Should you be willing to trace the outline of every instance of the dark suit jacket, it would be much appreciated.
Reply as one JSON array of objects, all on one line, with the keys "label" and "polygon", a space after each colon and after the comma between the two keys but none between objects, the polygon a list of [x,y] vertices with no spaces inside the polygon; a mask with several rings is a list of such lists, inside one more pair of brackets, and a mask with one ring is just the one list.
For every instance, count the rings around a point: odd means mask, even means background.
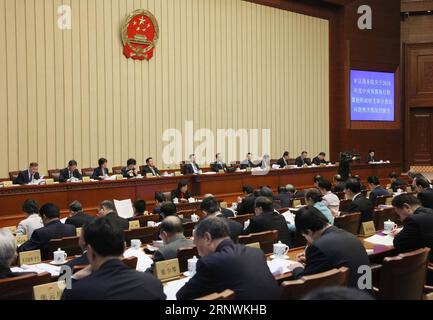
[{"label": "dark suit jacket", "polygon": [[81,211],[73,216],[68,218],[67,219],[65,222],[67,224],[73,225],[77,228],[80,228],[87,224],[91,223],[95,218],[92,216],[85,213]]},{"label": "dark suit jacket", "polygon": [[177,258],[177,255],[178,249],[183,248],[193,247],[195,246],[192,240],[187,239],[183,236],[178,236],[171,242],[166,245],[163,246],[156,251],[154,255],[154,262],[173,259]]},{"label": "dark suit jacket", "polygon": [[100,180],[100,177],[103,176],[108,175],[109,171],[107,168],[103,169],[98,167],[98,168],[95,169],[91,177],[91,179],[98,180]]},{"label": "dark suit jacket", "polygon": [[[142,175],[145,176],[149,173],[152,173],[153,175],[151,168],[147,165],[146,164],[143,168]],[[160,172],[154,165],[153,169],[156,175],[153,176],[160,176]]]},{"label": "dark suit jacket", "polygon": [[67,224],[63,224],[59,219],[55,221],[51,222],[45,226],[34,231],[30,239],[23,244],[18,248],[18,252],[30,251],[40,249],[41,251],[42,260],[48,260],[54,258],[48,253],[49,241],[53,239],[58,239],[66,237],[76,236],[76,228],[72,225]]},{"label": "dark suit jacket", "polygon": [[291,247],[291,235],[284,217],[276,212],[272,211],[273,212],[263,212],[261,215],[255,216],[251,219],[248,228],[243,231],[243,234],[255,233],[273,230],[278,230],[278,240],[287,245]]},{"label": "dark suit jacket", "polygon": [[370,200],[365,197],[364,195],[360,194],[353,200],[348,209],[348,212],[351,213],[360,212],[361,214],[361,223],[368,221],[372,221],[373,220],[373,216],[374,208]]},{"label": "dark suit jacket", "polygon": [[253,214],[255,210],[255,196],[252,194],[248,194],[243,200],[242,198],[242,202],[237,204],[237,210],[236,210],[238,215],[251,214]]},{"label": "dark suit jacket", "polygon": [[85,252],[84,251],[82,255],[75,258],[67,262],[66,265],[68,265],[72,270],[74,267],[75,266],[84,265],[88,265],[89,263],[87,256]]},{"label": "dark suit jacket", "polygon": [[281,158],[277,160],[276,164],[279,165],[280,168],[285,168],[286,166],[287,164],[288,166],[288,161],[286,165],[284,158]]},{"label": "dark suit jacket", "polygon": [[[31,182],[31,178],[28,170],[22,170],[24,171],[20,171],[17,177],[14,182],[16,184],[22,185],[27,184]],[[34,175],[34,179],[36,180],[40,179],[40,177],[39,173],[35,173]]]},{"label": "dark suit jacket", "polygon": [[[400,187],[405,185],[405,184],[402,180],[398,179],[395,180],[397,181],[394,181],[391,185],[391,189],[394,191],[392,192],[397,192]],[[403,191],[405,191],[404,189]]]},{"label": "dark suit jacket", "polygon": [[373,206],[375,206],[377,197],[381,196],[385,196],[389,194],[387,190],[384,188],[380,186],[377,187],[371,191],[369,198]]},{"label": "dark suit jacket", "polygon": [[235,216],[233,211],[229,209],[225,208],[221,208],[221,216],[225,217],[226,218],[233,217]]},{"label": "dark suit jacket", "polygon": [[240,164],[240,169],[243,170],[247,168],[254,168],[261,167],[262,163],[260,162],[259,164],[255,164],[251,161],[249,160],[247,163],[246,161]]},{"label": "dark suit jacket", "polygon": [[[413,251],[421,248],[428,247],[433,250],[433,210],[428,208],[420,207],[415,211],[413,215],[406,218],[403,222],[403,228],[399,234],[394,239],[394,246],[397,252],[401,253]],[[429,256],[430,262],[433,262],[433,251],[430,251]]]},{"label": "dark suit jacket", "polygon": [[314,159],[313,157],[312,163],[318,166],[322,164],[327,164],[327,161],[325,159],[321,160],[320,161],[319,157],[315,157]]},{"label": "dark suit jacket", "polygon": [[334,185],[333,192],[343,192],[345,189],[345,182],[338,182],[335,186]]},{"label": "dark suit jacket", "polygon": [[377,162],[377,160],[373,157],[372,157],[369,155],[368,155],[366,163],[367,161],[367,163],[372,162]]},{"label": "dark suit jacket", "polygon": [[302,159],[300,155],[299,157],[296,158],[295,162],[296,166],[301,167],[305,164],[310,165],[311,165],[311,161],[307,158]]},{"label": "dark suit jacket", "polygon": [[[123,167],[121,170],[121,175],[122,173],[123,177],[128,178],[132,178],[137,176],[137,175],[136,171],[129,170],[128,169],[127,167]],[[130,171],[133,172],[132,176],[129,175],[129,173]]]},{"label": "dark suit jacket", "polygon": [[164,300],[166,299],[161,282],[152,275],[148,273],[142,273],[128,267],[120,260],[114,259],[106,262],[97,270],[87,277],[73,283],[72,289],[63,291],[62,300]]},{"label": "dark suit jacket", "polygon": [[268,267],[263,252],[259,249],[247,247],[239,244],[235,244],[230,240],[225,240],[220,243],[215,252],[205,257],[199,259],[196,266],[196,274],[177,292],[177,300],[189,300],[204,296],[216,292],[221,292],[227,289],[234,290],[237,300],[274,300],[279,299],[279,287]]},{"label": "dark suit jacket", "polygon": [[[69,173],[69,169],[67,168],[63,168],[65,169],[60,170],[59,178],[59,182],[66,182],[69,178],[70,180]],[[75,169],[73,172],[73,177],[78,178],[76,179],[82,180],[82,176],[78,169]]]},{"label": "dark suit jacket", "polygon": [[218,216],[226,222],[229,229],[229,234],[232,241],[236,243],[238,242],[238,238],[243,232],[244,228],[242,224],[236,221],[225,217],[222,214],[218,215]]},{"label": "dark suit jacket", "polygon": [[112,212],[108,214],[107,213],[106,217],[116,224],[117,224],[120,229],[125,230],[129,230],[129,221],[121,217],[116,213],[114,212]]},{"label": "dark suit jacket", "polygon": [[418,193],[417,197],[421,202],[423,207],[433,209],[433,189],[429,189]]},{"label": "dark suit jacket", "polygon": [[[187,165],[186,163],[184,170],[185,170],[185,174],[194,174],[193,164],[192,163],[188,163]],[[200,168],[198,164],[194,164],[198,172],[200,169]]]},{"label": "dark suit jacket", "polygon": [[293,195],[287,192],[283,192],[274,196],[274,200],[278,200],[280,201],[280,205],[282,208],[286,208],[290,207],[291,200],[294,198]]},{"label": "dark suit jacket", "polygon": [[212,171],[216,172],[220,172],[218,171],[222,170],[226,171],[227,169],[227,167],[225,163],[222,164],[222,165],[219,163],[215,162],[211,164],[211,167]]},{"label": "dark suit jacket", "polygon": [[370,264],[368,256],[364,247],[355,235],[333,226],[328,229],[306,249],[306,262],[305,269],[301,268],[296,268],[293,272],[294,278],[299,278],[305,275],[315,274],[327,271],[334,268],[349,267],[349,279],[348,286],[353,287],[357,287],[357,282],[360,275],[357,273],[359,266]]},{"label": "dark suit jacket", "polygon": [[[172,201],[175,197],[176,198],[180,200],[182,198],[180,194],[181,193],[179,189],[174,189],[176,190],[172,190],[171,195],[171,196]],[[187,200],[191,197],[188,191],[184,193],[183,198]]]}]

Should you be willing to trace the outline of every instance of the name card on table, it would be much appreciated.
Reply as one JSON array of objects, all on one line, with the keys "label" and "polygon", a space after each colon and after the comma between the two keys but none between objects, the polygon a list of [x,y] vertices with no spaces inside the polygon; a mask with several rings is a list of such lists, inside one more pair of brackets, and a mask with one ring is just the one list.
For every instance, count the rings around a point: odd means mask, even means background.
[{"label": "name card on table", "polygon": [[252,171],[251,167],[247,167],[245,170],[247,171],[245,172],[251,172]]},{"label": "name card on table", "polygon": [[254,248],[261,249],[260,244],[259,242],[256,242],[247,244],[245,245],[248,247]]},{"label": "name card on table", "polygon": [[326,167],[326,164],[325,163],[321,163],[319,166],[319,167],[323,167],[321,168]]},{"label": "name card on table", "polygon": [[16,226],[10,226],[5,228],[7,229],[13,234],[17,233],[16,232]]},{"label": "name card on table", "polygon": [[86,176],[83,176],[82,179],[83,182],[90,182],[90,177]]},{"label": "name card on table", "polygon": [[140,228],[140,224],[139,220],[132,220],[134,221],[129,221],[129,230],[138,229]]},{"label": "name card on table", "polygon": [[55,184],[54,183],[54,179],[50,178],[51,179],[45,179],[46,186],[47,185]]},{"label": "name card on table", "polygon": [[34,300],[60,300],[63,292],[66,286],[66,282],[64,281],[59,281],[55,282],[34,286],[33,289]]},{"label": "name card on table", "polygon": [[21,252],[19,254],[19,258],[20,266],[23,265],[29,265],[41,263],[41,254],[40,250],[35,250],[31,251]]},{"label": "name card on table", "polygon": [[152,173],[147,173],[146,176],[148,178],[154,178],[155,176],[154,177]]},{"label": "name card on table", "polygon": [[302,206],[302,204],[301,200],[297,199],[295,199],[294,198],[292,207],[296,207],[294,208],[301,206]]},{"label": "name card on table", "polygon": [[363,223],[362,222],[361,229],[361,234],[364,235],[372,235],[376,233],[375,226],[373,221],[368,221]]},{"label": "name card on table", "polygon": [[26,235],[18,235],[14,238],[16,239],[17,246],[20,246],[28,240],[28,236]]},{"label": "name card on table", "polygon": [[123,175],[116,175],[116,180],[123,180]]},{"label": "name card on table", "polygon": [[13,182],[11,181],[4,181],[3,184],[4,187],[9,187],[13,186]]},{"label": "name card on table", "polygon": [[412,191],[412,187],[411,186],[407,186],[406,188],[406,192],[409,193],[413,192]]},{"label": "name card on table", "polygon": [[221,202],[220,205],[221,208],[226,209],[228,206],[227,202],[223,201],[225,202]]},{"label": "name card on table", "polygon": [[385,205],[392,205],[392,202],[393,198],[392,197],[388,197],[387,199],[386,197]]},{"label": "name card on table", "polygon": [[76,228],[76,235],[78,238],[81,234],[82,230],[82,228]]},{"label": "name card on table", "polygon": [[388,193],[389,195],[393,195],[394,192],[393,191],[390,187],[388,190]]},{"label": "name card on table", "polygon": [[226,172],[222,169],[217,172],[220,174],[222,174]]},{"label": "name card on table", "polygon": [[182,176],[182,173],[179,171],[175,171],[174,174],[176,176]]},{"label": "name card on table", "polygon": [[179,278],[180,274],[179,262],[177,258],[176,259],[166,260],[158,262],[155,263],[154,270],[154,274],[160,281],[165,282],[173,280]]},{"label": "name card on table", "polygon": [[370,198],[371,191],[368,191],[367,194],[367,198]]}]

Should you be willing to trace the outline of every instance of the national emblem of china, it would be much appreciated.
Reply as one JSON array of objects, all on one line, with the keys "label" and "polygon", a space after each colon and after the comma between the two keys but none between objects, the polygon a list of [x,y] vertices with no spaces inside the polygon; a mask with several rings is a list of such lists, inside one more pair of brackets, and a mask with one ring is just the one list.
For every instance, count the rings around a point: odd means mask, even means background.
[{"label": "national emblem of china", "polygon": [[124,55],[129,58],[140,60],[149,60],[153,57],[155,46],[159,36],[159,29],[157,21],[153,14],[146,10],[140,9],[131,13],[127,18],[121,30],[122,40],[124,47]]}]

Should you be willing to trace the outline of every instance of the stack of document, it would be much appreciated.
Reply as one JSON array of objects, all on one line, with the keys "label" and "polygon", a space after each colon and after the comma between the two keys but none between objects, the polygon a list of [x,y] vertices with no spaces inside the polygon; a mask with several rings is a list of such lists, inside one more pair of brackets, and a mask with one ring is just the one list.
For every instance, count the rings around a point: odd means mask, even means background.
[{"label": "stack of document", "polygon": [[293,263],[296,263],[296,261],[280,259],[273,259],[275,260],[267,261],[267,263],[269,268],[271,272],[274,276],[277,276],[286,273],[291,272]]},{"label": "stack of document", "polygon": [[11,268],[12,273],[13,272],[34,272],[39,274],[45,272],[46,272],[50,273],[53,277],[61,275],[60,274],[60,267],[58,266],[54,266],[49,264],[43,263],[38,263],[40,264],[28,265],[23,265],[20,267],[15,267]]},{"label": "stack of document", "polygon": [[188,277],[172,281],[167,283],[164,287],[163,290],[167,297],[167,300],[177,300],[176,297],[177,292],[188,282],[190,278]]},{"label": "stack of document", "polygon": [[389,235],[382,236],[384,235],[377,235],[377,234],[368,238],[364,239],[364,241],[377,245],[393,246],[394,237],[393,237]]}]

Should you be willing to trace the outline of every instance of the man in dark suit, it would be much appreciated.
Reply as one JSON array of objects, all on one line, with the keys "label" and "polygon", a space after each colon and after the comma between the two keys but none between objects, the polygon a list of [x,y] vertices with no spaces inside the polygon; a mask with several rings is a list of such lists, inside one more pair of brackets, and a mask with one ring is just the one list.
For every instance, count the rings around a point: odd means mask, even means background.
[{"label": "man in dark suit", "polygon": [[300,156],[296,158],[295,163],[297,167],[302,167],[305,165],[311,166],[311,162],[309,158],[308,157],[308,153],[307,151],[303,151]]},{"label": "man in dark suit", "polygon": [[237,215],[241,215],[254,213],[255,205],[255,197],[253,192],[254,192],[253,188],[250,186],[244,186],[243,189],[245,196],[243,199],[239,197],[238,198],[238,202],[236,210],[237,211]]},{"label": "man in dark suit", "polygon": [[240,164],[240,169],[243,170],[249,168],[254,168],[261,167],[261,162],[258,164],[254,164],[252,161],[252,154],[250,153],[248,153],[245,160],[243,160]]},{"label": "man in dark suit", "polygon": [[298,256],[299,261],[305,263],[305,266],[298,264],[293,266],[293,272],[294,278],[299,278],[303,276],[320,273],[336,268],[345,267],[349,268],[349,277],[348,286],[353,287],[357,287],[358,280],[361,275],[357,273],[360,266],[367,266],[371,263],[364,247],[357,237],[343,230],[329,224],[325,216],[317,209],[312,206],[308,206],[298,211],[295,217],[295,222],[297,230],[306,238],[308,245],[305,254]]},{"label": "man in dark suit", "polygon": [[287,151],[286,150],[283,154],[282,158],[278,159],[276,163],[280,168],[284,168],[288,166],[289,164],[289,152]]},{"label": "man in dark suit", "polygon": [[369,163],[373,162],[377,162],[376,158],[375,157],[375,150],[369,150],[368,156],[367,159],[367,161],[365,162]]},{"label": "man in dark suit", "polygon": [[274,196],[274,200],[276,201],[280,201],[280,204],[282,208],[286,208],[290,207],[290,202],[291,204],[292,199],[294,199],[294,195],[290,194],[286,188],[287,187],[279,187],[278,194]]},{"label": "man in dark suit", "polygon": [[65,300],[162,300],[166,299],[161,282],[152,275],[148,273],[142,273],[128,267],[120,260],[125,249],[125,240],[123,231],[111,220],[105,217],[96,220],[85,227],[84,234],[84,240],[87,246],[87,254],[90,264],[87,268],[76,273],[73,278],[79,279],[74,282],[71,289],[67,289],[63,292],[62,299]]},{"label": "man in dark suit", "polygon": [[91,177],[91,179],[98,180],[102,180],[106,177],[108,176],[109,172],[107,165],[108,161],[104,158],[100,158],[98,161],[98,168],[95,169]]},{"label": "man in dark suit", "polygon": [[216,217],[209,217],[199,222],[194,233],[194,242],[201,258],[198,261],[196,267],[196,273],[177,293],[177,300],[188,300],[198,298],[216,292],[221,292],[227,289],[235,291],[235,299],[240,300],[274,300],[279,299],[280,294],[278,285],[276,281],[268,268],[264,254],[260,249],[250,248],[243,245],[233,243],[229,236],[229,231],[227,225],[223,219]]},{"label": "man in dark suit", "polygon": [[433,189],[431,189],[430,182],[425,178],[421,176],[420,176],[413,178],[412,184],[413,188],[417,194],[417,198],[420,200],[423,207],[433,209]]},{"label": "man in dark suit", "polygon": [[81,203],[77,201],[73,201],[69,206],[70,215],[68,219],[64,222],[67,224],[70,224],[75,226],[76,228],[80,228],[87,224],[91,222],[95,219],[94,217],[83,212],[83,209]]},{"label": "man in dark suit", "polygon": [[146,164],[143,168],[142,175],[145,176],[148,174],[152,174],[152,176],[160,176],[160,173],[157,167],[155,167],[153,162],[153,158],[150,157],[146,159]]},{"label": "man in dark suit", "polygon": [[122,230],[129,230],[129,222],[128,220],[121,217],[117,214],[115,206],[113,202],[108,200],[107,200],[100,202],[99,208],[98,217],[105,217],[110,220],[114,223]]},{"label": "man in dark suit", "polygon": [[278,230],[278,240],[287,245],[291,247],[291,235],[286,222],[285,218],[281,215],[274,211],[273,204],[272,200],[267,197],[261,196],[256,199],[255,204],[255,215],[250,221],[249,225],[243,232],[244,235],[248,234],[274,230]]},{"label": "man in dark suit", "polygon": [[76,236],[76,228],[72,225],[63,224],[60,220],[60,209],[50,202],[41,207],[39,213],[43,221],[44,227],[34,230],[34,231],[30,239],[18,248],[18,252],[31,251],[40,249],[41,251],[42,260],[48,260],[54,258],[48,253],[50,239],[60,239],[64,237],[69,237]]},{"label": "man in dark suit", "polygon": [[122,174],[124,178],[129,178],[127,179],[133,178],[137,176],[136,169],[136,165],[137,163],[135,159],[131,158],[127,160],[127,166],[122,168],[121,170],[121,174]]},{"label": "man in dark suit", "polygon": [[82,229],[80,234],[78,243],[82,251],[82,255],[78,256],[73,259],[68,261],[66,264],[67,265],[72,269],[76,266],[83,266],[89,265],[89,261],[87,257],[87,251],[86,244],[84,240],[84,229],[85,231],[84,225]]},{"label": "man in dark suit", "polygon": [[316,166],[320,166],[321,164],[325,164],[326,166],[327,162],[326,159],[325,161],[326,153],[322,152],[320,152],[318,156],[314,158],[313,157],[312,163],[316,165]]},{"label": "man in dark suit", "polygon": [[215,162],[211,164],[211,167],[212,171],[216,172],[220,172],[221,170],[225,172],[227,171],[227,167],[225,163],[224,163],[222,159],[222,155],[219,153],[217,154],[216,155],[216,160]]},{"label": "man in dark suit", "polygon": [[202,201],[200,205],[200,209],[205,213],[207,217],[212,217],[210,216],[218,217],[222,218],[228,224],[230,238],[236,243],[238,242],[238,236],[242,234],[243,226],[238,222],[227,218],[222,215],[220,208],[218,203],[214,197],[207,197]]},{"label": "man in dark suit", "polygon": [[392,202],[393,207],[403,223],[403,229],[399,232],[395,229],[392,234],[395,236],[394,241],[394,248],[400,253],[413,251],[421,248],[428,247],[432,249],[429,254],[429,261],[433,263],[433,210],[431,209],[422,207],[419,199],[412,195],[403,194],[394,198]]},{"label": "man in dark suit", "polygon": [[69,182],[73,180],[82,180],[82,176],[78,169],[77,168],[77,162],[74,160],[70,160],[68,163],[68,167],[61,170],[60,169],[59,178],[59,182]]},{"label": "man in dark suit", "polygon": [[28,184],[35,180],[39,180],[40,176],[38,172],[38,164],[34,162],[32,162],[27,170],[20,171],[17,177],[14,182],[16,184],[23,185]]},{"label": "man in dark suit", "polygon": [[374,208],[370,200],[365,197],[361,192],[361,185],[358,179],[351,178],[346,182],[345,189],[346,197],[352,201],[348,209],[348,213],[352,213],[361,212],[361,223],[373,220],[373,216]]},{"label": "man in dark suit", "polygon": [[[393,192],[397,192],[399,188],[400,189],[403,189],[406,184],[401,180],[398,178],[398,174],[396,172],[392,172],[389,174],[389,178],[391,183],[391,190],[392,188]],[[403,191],[405,191],[404,189]]]},{"label": "man in dark suit", "polygon": [[367,180],[368,184],[371,191],[369,198],[371,202],[374,207],[376,206],[376,201],[377,197],[383,196],[387,196],[389,194],[387,190],[381,186],[378,177],[374,176],[371,176],[367,178]]},{"label": "man in dark suit", "polygon": [[333,177],[334,183],[333,192],[336,193],[340,192],[344,192],[345,186],[345,182],[342,178],[341,175],[338,174]]},{"label": "man in dark suit", "polygon": [[184,172],[186,175],[191,174],[201,174],[201,170],[199,166],[196,162],[196,158],[195,154],[191,154],[189,157],[189,163],[185,164]]}]

